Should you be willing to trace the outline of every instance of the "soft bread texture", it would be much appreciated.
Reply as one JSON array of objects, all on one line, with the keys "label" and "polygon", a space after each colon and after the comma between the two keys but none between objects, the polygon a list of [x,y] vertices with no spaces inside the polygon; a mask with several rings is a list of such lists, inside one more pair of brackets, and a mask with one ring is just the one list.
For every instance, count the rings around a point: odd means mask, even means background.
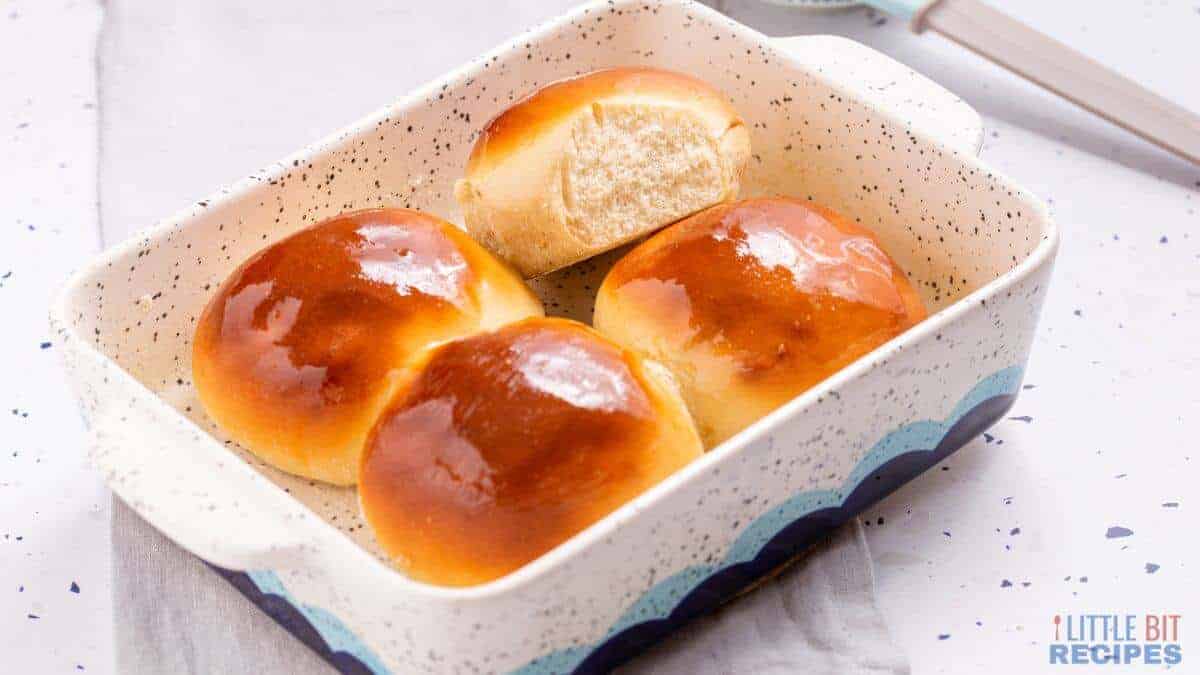
[{"label": "soft bread texture", "polygon": [[599,289],[593,323],[601,332],[667,367],[675,376],[707,447],[713,447],[927,316],[917,292],[870,231],[823,207],[798,200],[780,198],[750,200],[716,206],[675,224],[634,248],[613,267]]},{"label": "soft bread texture", "polygon": [[409,363],[399,387],[367,440],[359,481],[359,502],[382,547],[411,578],[448,587],[474,585],[496,579],[534,560],[657,483],[702,453],[701,441],[670,377],[582,324],[564,319],[532,318],[497,329],[434,346]]},{"label": "soft bread texture", "polygon": [[750,153],[749,133],[738,115],[722,94],[702,81],[678,73],[650,68],[615,68],[553,83],[515,104],[485,126],[473,149],[464,176],[454,188],[469,231],[485,246],[513,264],[526,278],[544,274],[629,242],[699,210],[736,197],[742,172]]},{"label": "soft bread texture", "polygon": [[201,314],[194,338],[192,366],[195,385],[207,413],[231,438],[268,463],[287,472],[335,484],[353,484],[364,439],[393,390],[401,366],[411,356],[430,344],[544,313],[541,305],[517,274],[452,225],[431,215],[405,209],[375,209],[341,215],[296,233],[254,255],[229,276]]}]

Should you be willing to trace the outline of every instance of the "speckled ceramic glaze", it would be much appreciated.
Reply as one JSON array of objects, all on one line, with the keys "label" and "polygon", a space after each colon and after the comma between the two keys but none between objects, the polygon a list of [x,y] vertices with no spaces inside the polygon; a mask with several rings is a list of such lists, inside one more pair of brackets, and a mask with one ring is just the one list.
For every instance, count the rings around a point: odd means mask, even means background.
[{"label": "speckled ceramic glaze", "polygon": [[[701,6],[679,2],[594,3],[524,35],[322,142],[240,182],[111,250],[70,281],[52,315],[95,442],[91,456],[117,494],[172,539],[220,569],[239,589],[344,672],[560,672],[600,669],[627,657],[678,624],[732,596],[828,531],[954,450],[1003,415],[1018,390],[1056,247],[1057,235],[1039,201],[978,161],[980,119],[969,107],[915,73],[855,43],[826,36],[772,41]],[[920,288],[933,316],[747,429],[650,491],[531,564],[498,581],[467,589],[437,588],[410,581],[384,562],[358,513],[353,490],[320,485],[278,472],[226,441],[196,403],[190,380],[190,341],[197,316],[222,279],[252,252],[308,224],[343,211],[381,205],[417,207],[459,222],[451,191],[475,135],[492,114],[547,81],[602,67],[637,64],[672,68],[703,77],[729,95],[752,129],[754,150],[743,195],[782,194],[815,199],[871,226]],[[556,274],[537,283],[550,312],[588,320],[592,294],[612,254]]]}]

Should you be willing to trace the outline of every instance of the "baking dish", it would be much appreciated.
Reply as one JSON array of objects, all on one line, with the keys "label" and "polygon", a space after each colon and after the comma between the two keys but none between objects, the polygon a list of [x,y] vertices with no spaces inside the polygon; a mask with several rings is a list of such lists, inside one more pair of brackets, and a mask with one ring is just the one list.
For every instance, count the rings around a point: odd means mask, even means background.
[{"label": "baking dish", "polygon": [[[826,37],[773,41],[699,5],[677,2],[619,2],[590,4],[516,39],[417,92],[108,251],[71,281],[53,310],[55,328],[95,440],[90,456],[118,495],[170,538],[220,569],[231,582],[344,672],[466,671],[543,673],[601,669],[633,653],[688,618],[732,596],[792,557],[819,536],[953,451],[1002,415],[1017,394],[1058,238],[1039,201],[974,159],[981,135],[978,116],[964,104],[914,73],[852,42]],[[751,127],[755,151],[743,194],[785,194],[814,199],[855,216],[876,231],[937,312],[928,320],[762,420],[630,504],[516,573],[477,588],[445,589],[412,582],[383,563],[357,510],[354,493],[281,474],[224,442],[196,404],[190,384],[190,338],[196,317],[216,285],[251,252],[307,224],[342,211],[378,205],[418,207],[457,221],[451,190],[477,129],[512,100],[550,80],[604,66],[653,64],[698,75],[728,93]],[[587,319],[590,294],[607,261],[601,258],[538,284],[552,312]]]}]

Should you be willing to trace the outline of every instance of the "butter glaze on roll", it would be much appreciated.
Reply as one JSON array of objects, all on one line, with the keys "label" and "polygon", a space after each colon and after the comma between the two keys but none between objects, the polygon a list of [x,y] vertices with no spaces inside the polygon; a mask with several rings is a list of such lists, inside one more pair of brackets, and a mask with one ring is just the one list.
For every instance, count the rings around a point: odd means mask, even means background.
[{"label": "butter glaze on roll", "polygon": [[740,118],[721,93],[700,80],[675,72],[641,67],[602,70],[550,84],[507,109],[484,128],[471,153],[464,178],[454,188],[470,232],[487,247],[512,263],[526,277],[540,275],[607,251],[711,205],[737,197],[740,176],[750,152],[749,134]]},{"label": "butter glaze on roll", "polygon": [[919,295],[870,231],[827,209],[808,202],[779,198],[750,200],[713,207],[668,228],[633,249],[614,266],[599,289],[594,325],[609,337],[667,366],[675,375],[707,447],[714,446],[926,317]]},{"label": "butter glaze on roll", "polygon": [[288,472],[336,484],[353,484],[364,438],[392,390],[398,369],[408,357],[432,343],[542,313],[542,307],[518,275],[448,222],[408,209],[377,209],[344,214],[298,232],[249,258],[224,282],[199,318],[193,349],[194,382],[206,411],[228,435],[266,462]]},{"label": "butter glaze on roll", "polygon": [[411,363],[403,383],[370,435],[362,461],[358,490],[364,513],[384,550],[413,578],[438,585],[467,586],[494,580],[537,558],[655,484],[702,453],[701,443],[684,405],[667,375],[583,325],[566,319],[534,318],[436,346]]}]

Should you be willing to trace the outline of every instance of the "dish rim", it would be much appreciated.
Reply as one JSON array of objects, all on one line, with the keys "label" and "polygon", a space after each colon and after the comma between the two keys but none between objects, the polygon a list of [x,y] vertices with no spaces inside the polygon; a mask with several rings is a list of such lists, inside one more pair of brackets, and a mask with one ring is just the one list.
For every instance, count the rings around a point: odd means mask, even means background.
[{"label": "dish rim", "polygon": [[[1054,259],[1061,236],[1043,201],[976,157],[950,146],[941,138],[880,107],[822,71],[808,68],[766,35],[702,5],[681,0],[664,0],[661,4],[681,6],[727,26],[766,48],[786,68],[813,78],[900,127],[911,126],[911,133],[932,147],[956,158],[965,167],[983,172],[1033,208],[1032,223],[1041,225],[1040,240],[1018,264],[929,316],[925,320],[863,356],[760,419],[636,497],[527,564],[495,580],[472,586],[447,588],[415,580],[375,557],[239,457],[234,470],[248,472],[251,482],[273,492],[272,499],[286,498],[289,507],[304,509],[359,556],[393,584],[388,592],[402,592],[435,600],[481,602],[524,589],[608,537],[647,508],[709,473],[717,465],[734,458],[761,438],[830,393],[863,376],[888,359],[953,324],[967,312],[1027,278]],[[189,222],[207,211],[239,198],[259,184],[282,176],[295,161],[317,156],[340,141],[367,131],[383,119],[392,119],[421,104],[444,87],[485,75],[485,64],[523,44],[547,39],[570,22],[599,8],[638,4],[640,0],[595,0],[576,7],[523,32],[378,109],[267,166],[218,190],[95,255],[85,266],[73,273],[53,301],[50,314],[52,325],[66,332],[82,354],[115,368],[160,413],[187,424],[218,452],[232,454],[220,441],[176,409],[78,331],[68,312],[74,297],[89,286],[105,269],[151,242],[162,242],[171,232],[188,227]],[[297,564],[283,567],[303,569],[305,557]]]}]

